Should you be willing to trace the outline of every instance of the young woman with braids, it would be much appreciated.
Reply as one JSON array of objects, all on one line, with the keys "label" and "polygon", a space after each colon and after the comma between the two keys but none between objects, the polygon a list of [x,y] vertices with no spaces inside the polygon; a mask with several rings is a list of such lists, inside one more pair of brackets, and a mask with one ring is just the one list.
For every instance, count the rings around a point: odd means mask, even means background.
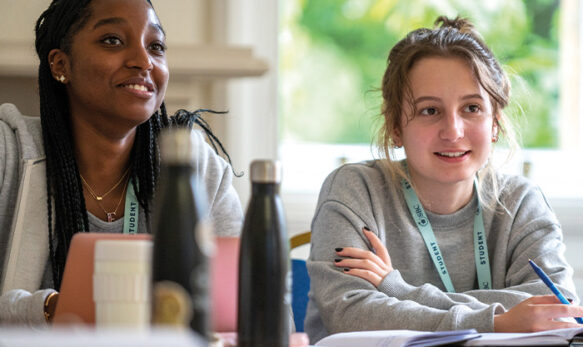
[{"label": "young woman with braids", "polygon": [[[165,34],[149,0],[54,0],[36,23],[36,50],[40,60],[38,80],[41,105],[40,118],[22,116],[13,104],[0,105],[0,242],[1,270],[0,323],[44,324],[46,316],[50,316],[61,280],[69,244],[74,233],[87,231],[120,233],[130,223],[124,223],[124,208],[129,199],[139,205],[137,233],[147,232],[152,200],[156,186],[159,164],[157,136],[162,128],[172,126],[190,126],[194,123],[205,124],[194,113],[184,112],[169,118],[163,102],[169,76],[166,58]],[[200,159],[207,191],[211,218],[219,235],[232,235],[239,232],[242,215],[239,199],[231,185],[232,169],[205,142],[198,130],[197,137],[203,150]]]},{"label": "young woman with braids", "polygon": [[[501,174],[492,167],[493,148],[501,135],[511,144],[515,142],[508,119],[502,110],[509,102],[510,84],[501,66],[470,23],[464,19],[439,17],[434,29],[419,29],[411,32],[392,48],[382,83],[384,125],[380,132],[380,146],[386,158],[364,163],[345,165],[333,172],[323,185],[312,226],[311,253],[307,264],[311,280],[311,288],[305,327],[312,343],[330,334],[343,331],[401,329],[432,331],[474,328],[481,332],[521,332],[573,327],[578,326],[571,317],[583,317],[583,307],[561,304],[528,264],[530,258],[544,269],[565,296],[578,302],[572,278],[572,270],[565,260],[561,228],[542,192],[525,178]],[[393,148],[404,147],[406,159],[395,162]]]}]

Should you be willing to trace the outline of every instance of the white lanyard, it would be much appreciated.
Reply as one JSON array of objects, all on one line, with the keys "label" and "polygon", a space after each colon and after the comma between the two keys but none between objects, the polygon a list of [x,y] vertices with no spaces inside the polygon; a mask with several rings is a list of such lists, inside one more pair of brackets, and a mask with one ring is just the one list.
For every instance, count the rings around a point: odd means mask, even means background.
[{"label": "white lanyard", "polygon": [[126,193],[125,210],[124,215],[123,234],[137,234],[138,230],[139,204],[136,197],[133,185],[130,181]]},{"label": "white lanyard", "polygon": [[[401,183],[404,191],[404,196],[410,212],[417,225],[436,268],[447,291],[454,293],[455,290],[437,242],[432,228],[423,207],[411,185],[407,180],[402,179]],[[479,285],[480,289],[491,289],[491,277],[488,251],[481,207],[478,198],[478,206],[475,212],[474,221],[474,240],[475,262]],[[477,184],[475,180],[474,185],[477,193]]]}]

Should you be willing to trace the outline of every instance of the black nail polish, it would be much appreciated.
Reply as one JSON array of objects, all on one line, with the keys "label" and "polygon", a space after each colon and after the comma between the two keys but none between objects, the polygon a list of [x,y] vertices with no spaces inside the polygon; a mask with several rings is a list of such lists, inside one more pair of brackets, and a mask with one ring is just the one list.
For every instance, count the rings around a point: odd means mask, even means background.
[{"label": "black nail polish", "polygon": [[345,272],[347,272],[351,269],[347,268],[344,268],[343,271]]},{"label": "black nail polish", "polygon": [[336,253],[337,252],[340,252],[344,249],[342,248],[335,248]]},{"label": "black nail polish", "polygon": [[371,230],[366,226],[364,226],[364,229],[370,232]]},{"label": "black nail polish", "polygon": [[338,263],[339,262],[343,260],[338,258],[337,258],[333,260],[335,261],[334,262]]}]

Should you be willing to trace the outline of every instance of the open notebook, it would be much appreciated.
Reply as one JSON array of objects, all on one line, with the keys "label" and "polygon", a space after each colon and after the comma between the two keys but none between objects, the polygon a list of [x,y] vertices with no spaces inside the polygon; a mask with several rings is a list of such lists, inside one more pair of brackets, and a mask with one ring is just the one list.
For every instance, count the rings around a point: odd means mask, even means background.
[{"label": "open notebook", "polygon": [[422,331],[400,330],[366,331],[339,333],[328,336],[317,342],[315,346],[332,347],[359,346],[413,347],[418,346],[438,346],[455,344],[459,346],[583,346],[583,327],[577,328],[552,330],[533,333],[478,333],[473,329],[467,330],[445,331],[430,332]]},{"label": "open notebook", "polygon": [[[151,235],[145,234],[132,235],[104,233],[78,233],[73,236],[64,272],[59,301],[56,310],[54,320],[55,324],[75,322],[89,324],[95,324],[95,306],[93,300],[93,288],[94,254],[95,243],[99,240],[114,240],[151,239]],[[214,257],[211,262],[211,289],[212,309],[213,331],[220,332],[236,331],[237,327],[238,264],[239,244],[239,238],[224,238],[218,237],[216,241],[217,248]]]}]

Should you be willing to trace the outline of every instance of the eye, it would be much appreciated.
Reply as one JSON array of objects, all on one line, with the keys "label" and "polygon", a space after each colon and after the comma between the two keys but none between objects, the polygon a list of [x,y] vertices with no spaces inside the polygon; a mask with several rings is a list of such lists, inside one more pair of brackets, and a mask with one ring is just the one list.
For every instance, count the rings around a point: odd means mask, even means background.
[{"label": "eye", "polygon": [[469,105],[468,105],[464,108],[464,112],[474,113],[478,113],[481,109],[479,105],[475,104],[471,104]]},{"label": "eye", "polygon": [[101,42],[109,46],[119,46],[122,44],[122,40],[115,36],[108,36],[101,40]]},{"label": "eye", "polygon": [[167,50],[167,46],[162,42],[155,42],[150,45],[150,49],[153,51],[159,53],[157,54],[162,54]]},{"label": "eye", "polygon": [[421,110],[420,109],[420,114],[423,115],[428,116],[437,115],[438,113],[438,112],[437,108],[432,107],[428,107]]}]

